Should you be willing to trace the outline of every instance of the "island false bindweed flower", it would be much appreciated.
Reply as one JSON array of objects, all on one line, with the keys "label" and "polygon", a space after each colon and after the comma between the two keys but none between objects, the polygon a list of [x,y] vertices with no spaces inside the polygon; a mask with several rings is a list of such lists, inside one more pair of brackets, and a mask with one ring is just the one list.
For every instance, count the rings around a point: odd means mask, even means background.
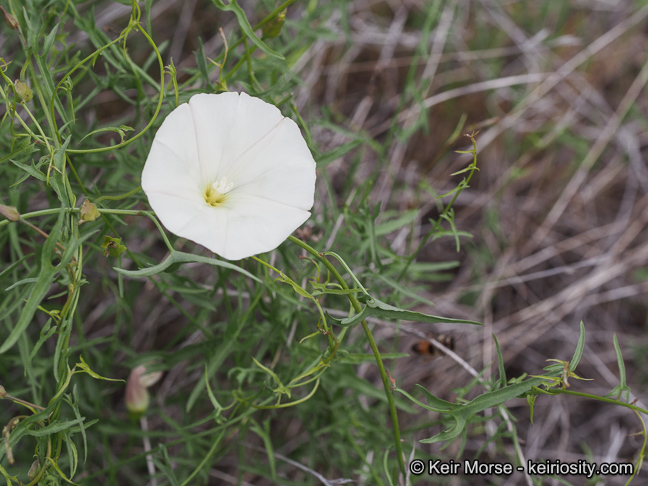
[{"label": "island false bindweed flower", "polygon": [[158,382],[162,375],[161,371],[149,373],[145,365],[139,365],[132,370],[127,381],[125,399],[127,409],[130,416],[137,419],[145,413],[149,405],[150,397],[147,388]]},{"label": "island false bindweed flower", "polygon": [[309,218],[314,199],[315,163],[296,123],[284,117],[275,106],[243,93],[228,92],[220,94],[199,94],[177,108],[165,119],[156,135],[142,174],[142,187],[161,222],[172,232],[202,245],[226,259],[236,260],[275,249],[296,229]]}]

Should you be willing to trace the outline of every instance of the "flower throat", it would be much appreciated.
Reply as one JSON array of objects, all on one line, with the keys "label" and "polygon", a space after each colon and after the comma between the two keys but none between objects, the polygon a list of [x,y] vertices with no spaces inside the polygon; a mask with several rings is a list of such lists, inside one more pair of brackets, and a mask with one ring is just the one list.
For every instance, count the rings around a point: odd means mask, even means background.
[{"label": "flower throat", "polygon": [[227,177],[223,177],[222,179],[206,187],[203,193],[204,198],[207,204],[213,207],[218,207],[223,205],[227,199],[227,194],[233,187],[233,182],[228,182]]}]

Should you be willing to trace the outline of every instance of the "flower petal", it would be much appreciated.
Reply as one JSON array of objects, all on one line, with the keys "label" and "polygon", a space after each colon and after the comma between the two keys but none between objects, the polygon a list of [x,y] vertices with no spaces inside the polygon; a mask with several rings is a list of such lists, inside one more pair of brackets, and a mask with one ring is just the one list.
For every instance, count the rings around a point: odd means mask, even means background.
[{"label": "flower petal", "polygon": [[235,260],[248,256],[273,250],[281,244],[290,234],[310,217],[310,212],[299,208],[279,203],[254,195],[238,196],[237,201],[232,201],[232,208],[229,216],[227,245],[220,254],[226,258]]},{"label": "flower petal", "polygon": [[253,98],[244,93],[239,94],[230,92],[217,95],[200,94],[192,97],[189,103],[196,128],[196,136],[199,158],[204,182],[220,179],[228,170],[228,166],[259,140],[284,118],[276,107],[257,98]]},{"label": "flower petal", "polygon": [[148,194],[149,202],[164,225],[174,234],[189,239],[206,247],[215,253],[227,258],[222,252],[226,245],[228,217],[228,211],[223,208],[213,208],[204,202],[187,200],[180,196],[172,194],[154,193]]},{"label": "flower petal", "polygon": [[181,192],[187,194],[192,193],[201,186],[200,169],[198,163],[197,146],[195,142],[187,142],[195,140],[196,136],[192,114],[188,105],[184,104],[178,107],[167,117],[155,136],[149,155],[142,174],[142,187],[145,192]]},{"label": "flower petal", "polygon": [[228,179],[236,180],[236,193],[241,190],[246,194],[255,194],[274,201],[295,206],[305,210],[311,209],[313,203],[315,176],[315,163],[297,125],[292,120],[284,118],[273,130],[242,154],[228,173]]}]

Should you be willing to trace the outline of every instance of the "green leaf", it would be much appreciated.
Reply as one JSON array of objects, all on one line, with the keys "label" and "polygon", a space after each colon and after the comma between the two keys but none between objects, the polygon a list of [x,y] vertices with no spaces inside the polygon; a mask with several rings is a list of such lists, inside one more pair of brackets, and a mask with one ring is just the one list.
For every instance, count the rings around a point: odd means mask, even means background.
[{"label": "green leaf", "polygon": [[205,80],[209,81],[209,73],[206,62],[206,55],[205,55],[203,42],[201,37],[198,37],[199,48],[197,51],[193,51],[197,67],[202,76]]},{"label": "green leaf", "polygon": [[359,293],[363,292],[362,290],[357,288],[349,289],[334,289],[326,286],[322,284],[318,284],[314,282],[310,283],[317,289],[312,292],[311,296],[317,296],[325,294],[338,295],[347,295]]},{"label": "green leaf", "polygon": [[76,446],[74,442],[71,438],[69,433],[62,436],[66,444],[68,454],[67,454],[70,467],[70,477],[73,477],[75,475],[78,465],[78,452]]},{"label": "green leaf", "polygon": [[126,382],[122,379],[113,379],[101,376],[92,370],[89,366],[84,360],[82,356],[79,356],[80,362],[75,365],[75,368],[77,368],[81,371],[75,371],[75,373],[82,372],[86,373],[96,379],[100,380],[120,382]]},{"label": "green leaf", "polygon": [[215,411],[215,418],[218,424],[226,420],[221,416],[223,408],[218,401],[215,396],[211,388],[207,374],[207,367],[205,367],[205,371],[204,376],[205,385],[209,399],[210,400]]},{"label": "green leaf", "polygon": [[77,419],[66,421],[53,420],[50,424],[45,427],[37,429],[28,429],[25,434],[30,436],[37,437],[43,437],[58,433],[69,429],[73,426],[82,423],[85,417],[82,417]]},{"label": "green leaf", "polygon": [[15,288],[25,284],[34,283],[38,281],[38,278],[34,278],[30,277],[31,278],[25,278],[13,283],[13,284],[5,289],[5,291],[9,291]]},{"label": "green leaf", "polygon": [[[371,362],[375,362],[375,357],[373,354],[365,353],[350,353],[345,350],[338,350],[335,361],[342,364],[359,364]],[[406,358],[410,356],[408,353],[381,353],[382,360]]]},{"label": "green leaf", "polygon": [[106,256],[117,257],[127,250],[126,246],[122,245],[120,238],[114,238],[104,234],[104,241],[101,246],[104,250],[104,255]]},{"label": "green leaf", "polygon": [[454,423],[452,427],[432,437],[419,441],[423,443],[434,443],[454,439],[462,433],[472,416],[485,410],[502,404],[509,400],[529,393],[533,388],[542,384],[547,379],[543,377],[536,377],[514,384],[484,394],[465,404],[451,403],[438,398],[433,395],[422,386],[416,385],[426,396],[429,405],[423,404],[401,389],[395,389],[420,406],[428,410],[449,414]]},{"label": "green leaf", "polygon": [[[40,270],[37,280],[33,287],[21,314],[17,322],[8,336],[0,348],[0,354],[4,353],[13,346],[23,333],[31,321],[40,303],[47,293],[52,283],[54,277],[58,272],[58,267],[54,267],[51,262],[51,258],[58,239],[60,235],[65,215],[65,211],[60,211],[58,219],[45,243],[41,253]],[[64,265],[66,261],[62,261],[59,266]]]},{"label": "green leaf", "polygon": [[280,277],[274,280],[290,285],[297,294],[302,296],[306,298],[312,299],[314,297],[310,294],[295,282],[287,276],[282,272],[280,272]]},{"label": "green leaf", "polygon": [[276,480],[276,466],[274,453],[274,449],[272,443],[271,436],[269,432],[269,419],[267,419],[263,427],[254,420],[251,420],[251,425],[250,430],[257,434],[262,440],[265,446],[267,456],[267,460],[269,464],[270,468],[270,474],[272,479]]},{"label": "green leaf", "polygon": [[621,351],[616,335],[615,333],[613,336],[613,343],[617,359],[617,362],[619,370],[619,383],[611,392],[606,395],[606,397],[612,397],[616,396],[616,400],[619,400],[625,391],[626,397],[626,401],[629,401],[630,389],[626,383],[626,376],[624,360]]},{"label": "green leaf", "polygon": [[163,272],[172,265],[180,266],[185,263],[197,262],[198,263],[204,263],[236,271],[262,284],[261,280],[249,272],[233,264],[213,258],[205,257],[177,251],[173,251],[166,260],[159,264],[151,267],[133,271],[129,270],[125,270],[117,267],[113,267],[115,271],[124,275],[137,278],[142,277],[149,277]]},{"label": "green leaf", "polygon": [[63,144],[56,149],[52,157],[53,168],[48,171],[48,182],[57,194],[58,198],[63,204],[66,207],[73,207],[68,190],[64,182],[63,174],[65,171],[66,151],[71,139],[70,136]]},{"label": "green leaf", "polygon": [[406,211],[396,218],[391,220],[386,221],[376,226],[375,230],[376,236],[381,236],[386,235],[402,228],[413,223],[416,219],[418,215],[419,211],[417,208],[412,210]]},{"label": "green leaf", "polygon": [[421,407],[432,411],[439,412],[448,412],[452,410],[454,404],[435,397],[430,393],[423,387],[417,384],[416,386],[420,387],[426,395],[428,401],[428,405],[426,405],[421,402],[402,389],[396,388],[395,390],[406,396],[410,400]]},{"label": "green leaf", "polygon": [[317,168],[322,169],[331,163],[345,155],[349,152],[363,143],[363,140],[357,139],[342,145],[330,151],[320,155],[317,159]]},{"label": "green leaf", "polygon": [[43,46],[43,55],[48,56],[52,49],[60,23],[57,23],[46,37]]},{"label": "green leaf", "polygon": [[383,281],[390,286],[393,290],[398,292],[405,296],[429,306],[435,306],[434,302],[431,301],[417,294],[416,292],[409,288],[386,276],[381,274],[376,274],[376,277]]},{"label": "green leaf", "polygon": [[50,457],[48,459],[52,466],[61,477],[62,479],[68,483],[77,486],[81,486],[77,484],[79,483],[75,483],[66,477],[66,476],[59,467],[55,460]]},{"label": "green leaf", "polygon": [[582,356],[584,348],[585,342],[585,330],[584,323],[580,320],[580,330],[579,337],[576,349],[573,357],[570,363],[569,367],[570,371],[574,372]]},{"label": "green leaf", "polygon": [[[23,255],[23,256],[11,264],[6,266],[1,272],[0,270],[0,279],[4,278],[5,276],[10,274],[11,273],[30,256],[28,255]],[[5,291],[7,290],[9,289],[5,289]],[[13,287],[14,285],[10,286]]]},{"label": "green leaf", "polygon": [[44,343],[46,341],[58,331],[57,326],[51,327],[52,319],[48,319],[44,327],[41,329],[40,336],[29,355],[28,361],[31,362],[34,357],[38,351]]},{"label": "green leaf", "polygon": [[528,395],[527,397],[527,401],[529,405],[530,409],[530,422],[533,427],[534,410],[534,407],[536,399],[537,399],[537,395]]},{"label": "green leaf", "polygon": [[[33,164],[29,165],[23,164],[15,160],[11,159],[10,162],[24,171],[28,174],[37,179],[41,181],[46,181],[46,176],[36,168]],[[19,182],[25,179],[27,177],[23,177]]]},{"label": "green leaf", "polygon": [[286,17],[287,9],[284,9],[273,19],[263,26],[262,31],[262,38],[275,38],[279,36]]},{"label": "green leaf", "polygon": [[[74,385],[72,393],[72,398],[69,399],[69,403],[76,417],[77,418],[81,418],[79,407],[79,400],[78,391],[76,385]],[[87,453],[88,451],[86,429],[91,425],[81,422],[79,426],[80,432],[82,437],[84,454],[84,464],[87,459]]]},{"label": "green leaf", "polygon": [[503,387],[507,386],[507,382],[503,358],[499,344],[495,334],[492,334],[492,336],[496,346],[498,360],[499,382],[499,387]]},{"label": "green leaf", "polygon": [[120,137],[122,143],[125,140],[126,132],[134,131],[134,128],[125,125],[121,125],[118,127],[104,127],[95,130],[89,133],[82,138],[79,143],[85,139],[94,135],[105,132],[110,132],[117,133]]},{"label": "green leaf", "polygon": [[236,0],[230,0],[230,4],[226,4],[221,0],[213,0],[213,3],[219,8],[226,11],[230,11],[234,13],[241,28],[248,38],[260,49],[267,54],[278,59],[283,60],[285,59],[283,55],[269,48],[254,32],[254,30],[250,24],[243,9],[238,4]]},{"label": "green leaf", "polygon": [[363,308],[360,313],[343,319],[338,319],[334,318],[327,313],[327,317],[337,324],[343,326],[352,326],[357,324],[368,316],[375,316],[390,319],[436,323],[465,324],[482,325],[484,324],[474,321],[459,319],[454,319],[432,315],[402,309],[390,305],[370,296],[366,294],[358,296],[360,301],[366,301],[366,305]]}]

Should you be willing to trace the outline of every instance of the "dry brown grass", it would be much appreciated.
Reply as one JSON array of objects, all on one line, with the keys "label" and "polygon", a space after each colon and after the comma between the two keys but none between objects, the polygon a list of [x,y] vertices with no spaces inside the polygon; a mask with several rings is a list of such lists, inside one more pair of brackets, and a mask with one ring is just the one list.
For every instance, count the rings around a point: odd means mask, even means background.
[{"label": "dry brown grass", "polygon": [[[497,334],[510,376],[539,373],[547,358],[569,359],[577,341],[579,320],[586,324],[587,344],[579,374],[595,381],[573,383],[573,389],[606,395],[618,382],[618,371],[611,337],[616,334],[625,356],[627,375],[640,403],[646,377],[641,356],[645,352],[646,294],[645,268],[648,261],[648,171],[645,160],[648,65],[645,60],[647,6],[640,8],[633,2],[568,2],[571,12],[562,27],[548,22],[540,32],[525,30],[540,4],[443,1],[441,21],[426,42],[430,55],[417,66],[417,81],[430,80],[423,97],[430,129],[404,142],[396,140],[389,146],[387,168],[380,168],[369,156],[357,175],[383,170],[371,197],[387,208],[425,207],[411,233],[393,237],[399,253],[411,251],[428,231],[427,216],[435,214],[434,203],[417,201],[413,187],[424,177],[440,194],[451,188],[450,174],[468,160],[446,151],[439,153],[463,114],[468,115],[468,125],[486,123],[477,139],[480,171],[471,187],[458,200],[456,225],[475,234],[459,255],[462,265],[451,283],[429,289],[424,296],[438,304],[433,312],[483,320],[485,328],[457,330],[457,354],[478,371],[495,359],[491,333]],[[397,112],[406,91],[405,77],[421,34],[407,26],[426,9],[424,2],[353,2],[349,4],[352,45],[346,45],[342,32],[338,41],[323,40],[312,49],[302,71],[305,83],[297,99],[307,109],[317,100],[341,114],[348,129],[381,138],[396,118],[401,127],[407,127],[420,109],[412,99]],[[593,461],[631,460],[640,448],[638,420],[624,409],[573,399],[539,400],[534,429],[527,428],[527,406],[514,407],[524,441],[522,450],[527,458],[583,459],[585,443]],[[466,385],[473,377],[449,358],[430,362],[414,357],[390,370],[402,389],[419,382],[442,398],[453,398],[450,388]],[[418,260],[437,261],[456,258],[453,243],[444,244],[430,243]],[[474,50],[474,38],[486,24],[499,31],[501,47]],[[349,161],[342,159],[327,168],[332,179],[345,176]],[[341,136],[315,135],[330,148],[346,140]],[[393,339],[397,331],[387,324],[378,331],[383,339]],[[468,441],[467,451],[481,447],[480,437]],[[404,338],[398,350],[407,352],[412,341]],[[421,446],[433,454],[439,446]],[[420,431],[419,439],[433,434]]]}]

